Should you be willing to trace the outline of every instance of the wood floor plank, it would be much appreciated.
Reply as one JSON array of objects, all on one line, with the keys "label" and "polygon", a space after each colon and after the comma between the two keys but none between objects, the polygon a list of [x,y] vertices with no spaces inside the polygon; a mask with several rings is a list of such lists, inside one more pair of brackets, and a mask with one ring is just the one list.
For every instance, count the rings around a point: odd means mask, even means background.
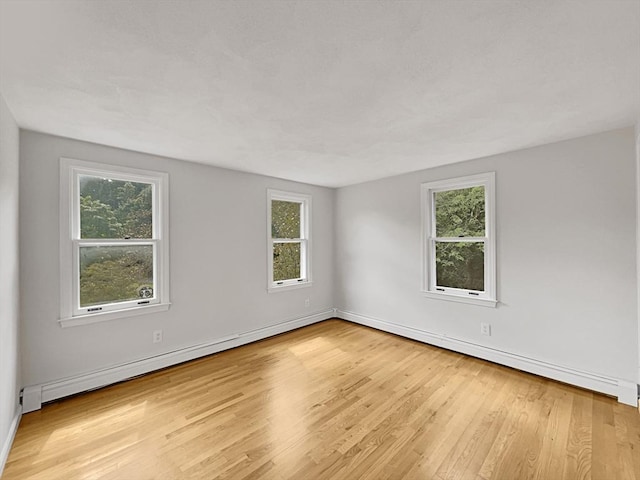
[{"label": "wood floor plank", "polygon": [[586,392],[578,392],[573,397],[573,403],[570,421],[569,433],[570,433],[567,445],[567,461],[565,464],[564,477],[585,480],[591,478],[591,458],[592,450],[591,446],[592,434],[592,424],[591,420],[592,404],[592,395]]},{"label": "wood floor plank", "polygon": [[331,320],[44,406],[41,411],[23,415],[2,480],[114,480],[245,479],[278,480],[298,479],[365,480],[427,479],[432,480],[551,479],[640,480],[640,415],[636,409],[619,404],[614,399],[431,346],[339,320]]},{"label": "wood floor plank", "polygon": [[[637,447],[640,440],[640,428],[637,427],[637,415],[638,411],[634,409],[627,409],[613,408],[618,452],[617,472],[618,478],[640,480],[640,448]],[[610,459],[603,459],[608,464]]]},{"label": "wood floor plank", "polygon": [[[539,456],[534,468],[532,478],[542,480],[553,477],[564,471],[566,460],[565,447],[568,441],[570,424],[565,420],[571,416],[572,397],[564,386],[553,382],[549,382],[547,392],[549,399],[552,403],[547,415],[548,419],[540,447]],[[611,405],[611,399],[600,396],[607,405]]]}]

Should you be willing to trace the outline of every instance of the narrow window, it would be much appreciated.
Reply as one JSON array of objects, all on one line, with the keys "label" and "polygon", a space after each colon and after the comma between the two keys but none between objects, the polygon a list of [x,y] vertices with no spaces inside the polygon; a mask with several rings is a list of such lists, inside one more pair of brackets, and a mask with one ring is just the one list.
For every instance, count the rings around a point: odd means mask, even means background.
[{"label": "narrow window", "polygon": [[422,184],[423,219],[425,227],[423,232],[424,262],[423,292],[429,296],[489,306],[496,306],[494,208],[495,210],[495,173],[489,173],[472,176]]},{"label": "narrow window", "polygon": [[311,196],[278,191],[268,189],[268,216],[268,287],[270,291],[309,285],[311,281],[310,268],[310,224]]},{"label": "narrow window", "polygon": [[62,158],[61,169],[61,189],[62,199],[61,222],[62,320],[63,326],[86,323],[114,318],[123,314],[141,313],[150,307],[168,305],[168,225],[166,216],[167,174],[90,163]]}]

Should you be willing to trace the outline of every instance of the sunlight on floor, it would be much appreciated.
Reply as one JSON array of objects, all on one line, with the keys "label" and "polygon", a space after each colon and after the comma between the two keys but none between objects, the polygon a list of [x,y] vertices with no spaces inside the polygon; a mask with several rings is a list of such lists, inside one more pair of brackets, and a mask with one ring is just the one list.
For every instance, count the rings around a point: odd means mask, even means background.
[{"label": "sunlight on floor", "polygon": [[139,404],[122,406],[115,408],[111,408],[98,413],[87,412],[84,416],[75,419],[69,422],[64,426],[53,431],[42,448],[41,453],[45,455],[50,451],[53,454],[59,450],[61,444],[77,442],[80,437],[90,437],[91,440],[105,436],[104,426],[106,422],[110,427],[108,434],[110,435],[122,429],[126,429],[130,432],[132,427],[139,423],[142,423],[147,410],[147,400]]}]

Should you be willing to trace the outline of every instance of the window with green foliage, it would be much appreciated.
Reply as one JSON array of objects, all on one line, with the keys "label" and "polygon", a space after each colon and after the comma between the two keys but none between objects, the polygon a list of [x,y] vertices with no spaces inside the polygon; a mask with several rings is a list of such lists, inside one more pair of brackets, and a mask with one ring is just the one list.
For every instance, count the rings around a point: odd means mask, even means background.
[{"label": "window with green foliage", "polygon": [[308,284],[310,281],[309,242],[310,220],[310,196],[304,195],[268,190],[269,260],[269,289]]},{"label": "window with green foliage", "polygon": [[494,173],[422,184],[423,204],[423,213],[425,217],[424,245],[425,251],[425,267],[424,292],[452,296],[470,303],[490,304],[495,305],[495,257],[494,220]]},{"label": "window with green foliage", "polygon": [[71,305],[63,307],[67,316],[80,316],[152,306],[169,301],[166,277],[168,267],[166,217],[166,174],[113,167],[63,159],[64,200],[68,205],[69,218],[64,220],[71,235],[62,241],[61,257],[63,270],[67,271],[71,288],[63,287],[63,300],[68,297]]},{"label": "window with green foliage", "polygon": [[136,239],[132,243],[107,245],[93,242],[79,244],[79,307],[85,307],[137,300],[141,298],[155,299],[153,250],[154,243],[146,244],[139,240],[151,241],[153,237],[153,209],[152,200],[153,184],[140,182],[125,181],[80,174],[79,178],[80,222],[80,239],[85,240],[129,240]]}]

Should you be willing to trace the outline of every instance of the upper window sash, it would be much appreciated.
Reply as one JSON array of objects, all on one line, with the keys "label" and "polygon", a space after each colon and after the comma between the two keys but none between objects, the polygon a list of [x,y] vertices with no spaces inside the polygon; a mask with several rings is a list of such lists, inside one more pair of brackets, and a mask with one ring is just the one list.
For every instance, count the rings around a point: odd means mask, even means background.
[{"label": "upper window sash", "polygon": [[[494,307],[497,303],[496,296],[495,215],[495,172],[481,174],[426,183],[421,185],[423,229],[423,274],[422,291],[426,296]],[[436,220],[435,193],[469,188],[477,186],[484,186],[485,214],[485,236],[440,237],[436,236]],[[436,244],[445,242],[468,243],[482,243],[484,247],[484,290],[480,291],[441,286],[437,285],[436,266]]]},{"label": "upper window sash", "polygon": [[[308,217],[310,200],[310,196],[301,194],[298,194],[269,190],[270,197],[268,202],[269,226],[269,235],[272,240],[303,240],[308,238],[309,232],[308,226],[309,222]],[[279,201],[297,203],[300,205],[300,231],[298,237],[273,237],[271,227],[272,218],[271,214],[272,202],[275,201]]]},{"label": "upper window sash", "polygon": [[[71,198],[72,198],[71,225],[71,237],[74,239],[79,239],[88,241],[95,240],[90,238],[81,238],[81,227],[80,204],[81,193],[80,190],[80,179],[84,176],[90,176],[98,178],[107,178],[117,181],[140,183],[151,185],[152,193],[151,205],[152,207],[152,236],[144,239],[151,239],[160,240],[163,235],[162,225],[161,204],[158,197],[158,191],[163,181],[163,174],[152,172],[147,174],[135,173],[140,171],[132,169],[126,169],[122,167],[114,167],[120,171],[112,171],[96,167],[78,166],[70,166]],[[126,239],[129,240],[139,240],[137,239]],[[103,238],[101,240],[107,240]]]}]

